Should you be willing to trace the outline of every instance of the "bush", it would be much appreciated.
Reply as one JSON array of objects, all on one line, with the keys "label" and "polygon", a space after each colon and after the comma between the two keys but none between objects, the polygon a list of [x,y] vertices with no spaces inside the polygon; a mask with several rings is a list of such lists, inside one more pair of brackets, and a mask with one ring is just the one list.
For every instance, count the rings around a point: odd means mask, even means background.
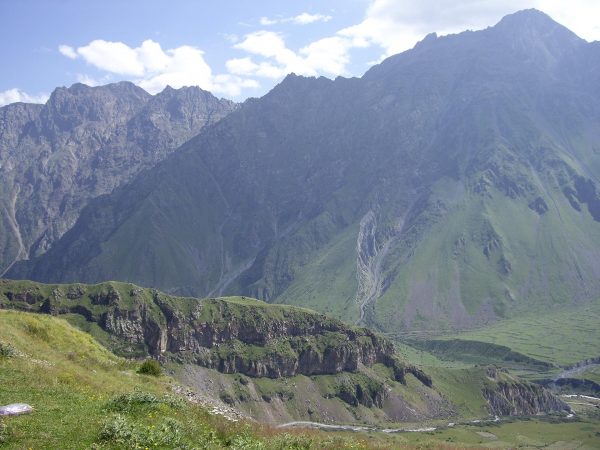
[{"label": "bush", "polygon": [[229,405],[231,405],[235,404],[235,400],[232,395],[228,392],[224,391],[221,391],[219,395],[220,399],[225,403]]},{"label": "bush", "polygon": [[17,356],[18,352],[17,352],[16,348],[9,344],[2,342],[0,342],[0,358],[10,358],[16,356]]},{"label": "bush", "polygon": [[145,374],[155,376],[160,376],[162,373],[162,369],[160,365],[157,360],[151,359],[146,359],[141,365],[137,372],[141,374]]},{"label": "bush", "polygon": [[265,444],[256,438],[249,434],[245,433],[233,438],[229,445],[232,449],[239,450],[265,450],[266,448]]},{"label": "bush", "polygon": [[107,409],[111,411],[122,412],[131,412],[134,410],[141,408],[154,408],[162,404],[175,409],[180,409],[184,403],[182,399],[173,396],[167,395],[160,397],[150,393],[145,393],[137,390],[133,392],[125,394],[117,395],[111,398],[107,404]]},{"label": "bush", "polygon": [[181,442],[181,424],[174,419],[167,418],[157,426],[146,427],[142,425],[129,420],[122,416],[119,415],[106,421],[100,433],[100,440],[111,442],[120,446],[129,448],[150,447],[158,447],[165,448],[182,447]]}]

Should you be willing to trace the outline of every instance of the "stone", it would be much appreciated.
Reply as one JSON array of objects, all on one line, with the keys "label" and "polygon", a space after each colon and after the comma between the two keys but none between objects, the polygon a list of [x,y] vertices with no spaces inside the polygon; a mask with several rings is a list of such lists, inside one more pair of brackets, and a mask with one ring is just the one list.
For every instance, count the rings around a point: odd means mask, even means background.
[{"label": "stone", "polygon": [[0,416],[12,416],[25,414],[32,413],[33,409],[30,405],[23,403],[16,403],[3,406],[0,407]]}]

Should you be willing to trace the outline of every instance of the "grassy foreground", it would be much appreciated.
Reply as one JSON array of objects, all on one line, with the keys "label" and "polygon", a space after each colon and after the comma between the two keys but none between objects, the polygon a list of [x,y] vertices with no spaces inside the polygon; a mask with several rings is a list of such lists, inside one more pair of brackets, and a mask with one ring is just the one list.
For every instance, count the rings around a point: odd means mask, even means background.
[{"label": "grassy foreground", "polygon": [[[0,405],[18,402],[28,403],[36,409],[32,414],[0,419],[0,447],[10,449],[127,449],[132,448],[265,449],[315,449],[426,448],[431,449],[464,448],[506,448],[510,446],[593,449],[600,443],[600,427],[598,418],[593,417],[560,423],[538,419],[480,426],[465,425],[423,433],[386,434],[382,433],[331,433],[305,430],[283,431],[243,421],[233,422],[211,414],[201,407],[184,400],[171,392],[172,380],[167,377],[155,377],[137,374],[139,364],[117,357],[100,345],[88,334],[78,330],[65,321],[51,316],[0,310]],[[440,375],[435,377],[438,383],[449,382]]]}]

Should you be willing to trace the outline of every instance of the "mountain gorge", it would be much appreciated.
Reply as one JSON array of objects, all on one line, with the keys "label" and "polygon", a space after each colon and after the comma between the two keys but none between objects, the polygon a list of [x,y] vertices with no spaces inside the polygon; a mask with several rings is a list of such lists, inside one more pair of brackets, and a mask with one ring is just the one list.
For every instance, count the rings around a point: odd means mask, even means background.
[{"label": "mountain gorge", "polygon": [[78,83],[69,88],[57,88],[45,105],[17,103],[0,108],[0,199],[2,212],[0,252],[0,274],[15,261],[29,258],[42,254],[75,223],[83,207],[92,199],[111,191],[162,160],[177,147],[195,135],[205,126],[216,122],[237,107],[229,100],[221,100],[198,88],[166,89],[154,97],[128,81],[105,86],[91,87]]},{"label": "mountain gorge", "polygon": [[[411,50],[389,58],[359,78],[308,78],[291,75],[261,99],[251,99],[214,125],[205,128],[168,157],[106,195],[88,202],[73,227],[58,227],[48,251],[37,257],[14,264],[6,276],[52,282],[91,282],[120,279],[182,295],[215,296],[231,294],[252,296],[271,302],[307,306],[349,322],[357,322],[385,331],[467,328],[530,311],[584,303],[600,295],[600,192],[597,175],[600,163],[600,45],[584,41],[539,11],[526,10],[507,17],[490,29],[441,37],[430,35]],[[38,113],[37,107],[19,105],[12,121],[25,123]],[[14,214],[4,216],[6,230],[14,229]],[[38,247],[33,242],[23,246],[34,257]],[[157,140],[143,131],[136,138]],[[5,255],[14,244],[14,239],[7,239]]]}]

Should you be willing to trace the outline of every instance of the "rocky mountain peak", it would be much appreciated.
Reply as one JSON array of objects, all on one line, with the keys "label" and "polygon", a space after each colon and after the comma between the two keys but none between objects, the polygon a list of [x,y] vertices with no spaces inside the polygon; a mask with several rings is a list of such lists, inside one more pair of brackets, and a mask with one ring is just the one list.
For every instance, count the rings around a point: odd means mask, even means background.
[{"label": "rocky mountain peak", "polygon": [[521,10],[503,17],[500,21],[494,28],[506,27],[510,28],[514,31],[536,28],[537,29],[545,29],[558,27],[562,27],[549,16],[543,12],[534,8]]},{"label": "rocky mountain peak", "polygon": [[525,57],[534,58],[548,62],[554,62],[569,54],[575,47],[579,46],[585,42],[570,30],[556,22],[546,14],[536,9],[527,9],[504,17],[492,30],[497,33],[499,38],[514,50],[519,52]]},{"label": "rocky mountain peak", "polygon": [[86,122],[112,121],[120,118],[125,120],[137,112],[150,99],[150,94],[130,82],[121,82],[103,86],[91,87],[81,83],[77,83],[68,88],[60,87],[54,90],[40,115],[42,129],[55,129],[59,131],[68,131],[74,127]]}]

